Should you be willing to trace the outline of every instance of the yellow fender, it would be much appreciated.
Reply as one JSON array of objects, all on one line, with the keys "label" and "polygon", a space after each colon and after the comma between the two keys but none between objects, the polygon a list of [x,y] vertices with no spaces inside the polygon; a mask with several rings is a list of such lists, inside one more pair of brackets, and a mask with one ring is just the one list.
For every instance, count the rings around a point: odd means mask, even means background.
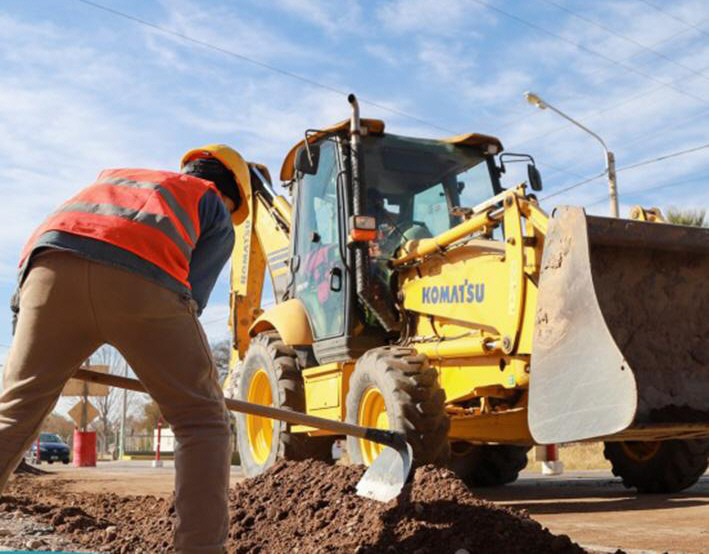
[{"label": "yellow fender", "polygon": [[312,331],[305,307],[299,299],[290,299],[267,310],[256,319],[249,329],[249,335],[252,337],[259,333],[269,330],[276,329],[284,343],[290,346],[312,345],[313,341]]}]

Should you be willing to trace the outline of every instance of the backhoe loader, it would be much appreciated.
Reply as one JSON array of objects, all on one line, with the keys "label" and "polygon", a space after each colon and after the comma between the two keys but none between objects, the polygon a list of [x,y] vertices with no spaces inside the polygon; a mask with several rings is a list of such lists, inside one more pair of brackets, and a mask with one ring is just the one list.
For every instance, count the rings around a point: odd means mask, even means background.
[{"label": "backhoe loader", "polygon": [[[606,456],[625,485],[643,492],[677,491],[694,484],[707,467],[709,439],[709,230],[666,224],[649,211],[635,210],[635,219],[614,219],[588,215],[579,207],[558,207],[549,216],[541,209],[534,193],[542,188],[541,178],[531,156],[505,153],[498,138],[474,133],[433,140],[387,134],[382,120],[360,119],[356,97],[350,96],[351,118],[328,128],[308,131],[286,156],[279,176],[293,203],[274,192],[266,168],[252,164],[247,217],[235,227],[237,239],[233,257],[230,323],[234,348],[224,391],[232,397],[356,424],[405,432],[417,464],[432,463],[451,466],[470,486],[498,485],[515,481],[532,445],[604,440]],[[263,472],[278,459],[329,458],[335,434],[241,414],[236,420],[241,463],[248,476]],[[382,446],[350,436],[346,449],[351,462],[370,464]],[[527,162],[527,182],[505,189],[501,183],[506,162]],[[265,270],[269,272],[275,306],[261,310]]]}]

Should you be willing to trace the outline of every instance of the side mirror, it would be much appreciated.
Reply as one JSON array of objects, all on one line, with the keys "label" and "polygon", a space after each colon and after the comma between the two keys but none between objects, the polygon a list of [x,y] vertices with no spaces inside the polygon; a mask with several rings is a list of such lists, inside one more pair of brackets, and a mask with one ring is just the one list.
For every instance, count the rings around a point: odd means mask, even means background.
[{"label": "side mirror", "polygon": [[534,164],[528,164],[527,169],[528,177],[528,181],[532,190],[537,191],[542,191],[542,179],[539,171]]},{"label": "side mirror", "polygon": [[311,144],[309,145],[305,144],[297,151],[295,159],[295,169],[304,174],[313,175],[317,173],[320,153],[320,146],[317,144]]}]

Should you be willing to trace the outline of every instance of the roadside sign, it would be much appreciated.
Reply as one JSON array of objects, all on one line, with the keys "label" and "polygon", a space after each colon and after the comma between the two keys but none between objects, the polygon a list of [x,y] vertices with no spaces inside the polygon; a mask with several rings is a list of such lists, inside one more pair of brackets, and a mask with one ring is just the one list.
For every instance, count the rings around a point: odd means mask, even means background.
[{"label": "roadside sign", "polygon": [[[107,385],[95,383],[90,383],[77,379],[72,378],[67,382],[62,391],[61,396],[84,396],[84,385],[87,384],[87,396],[107,396],[109,388]],[[109,365],[90,365],[88,366],[81,366],[86,369],[101,373],[108,373]]]},{"label": "roadside sign", "polygon": [[[84,400],[82,399],[68,411],[68,414],[79,427],[81,424],[82,416],[84,404]],[[86,423],[87,424],[94,419],[99,416],[99,412],[90,402],[86,401],[86,412],[87,416]]]}]

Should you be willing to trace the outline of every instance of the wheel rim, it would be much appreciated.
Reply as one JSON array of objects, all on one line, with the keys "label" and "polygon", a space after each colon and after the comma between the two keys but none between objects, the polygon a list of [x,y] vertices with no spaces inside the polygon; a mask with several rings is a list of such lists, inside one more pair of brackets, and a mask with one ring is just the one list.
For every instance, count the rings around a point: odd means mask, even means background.
[{"label": "wheel rim", "polygon": [[[273,420],[258,416],[246,415],[246,423],[249,445],[252,457],[257,464],[262,465],[267,461],[272,449],[273,433]],[[271,390],[270,381],[268,375],[263,369],[259,369],[254,374],[249,384],[248,395],[247,402],[264,405],[271,405],[273,400]]]},{"label": "wheel rim", "polygon": [[661,446],[661,441],[625,441],[621,442],[621,446],[627,457],[637,462],[645,462],[653,458],[659,450]]},{"label": "wheel rim", "polygon": [[[389,419],[386,410],[385,400],[377,388],[368,388],[363,395],[360,405],[358,415],[358,424],[366,427],[382,429],[389,429]],[[359,443],[364,464],[368,466],[376,459],[383,449],[382,445],[366,440],[360,439]]]}]

